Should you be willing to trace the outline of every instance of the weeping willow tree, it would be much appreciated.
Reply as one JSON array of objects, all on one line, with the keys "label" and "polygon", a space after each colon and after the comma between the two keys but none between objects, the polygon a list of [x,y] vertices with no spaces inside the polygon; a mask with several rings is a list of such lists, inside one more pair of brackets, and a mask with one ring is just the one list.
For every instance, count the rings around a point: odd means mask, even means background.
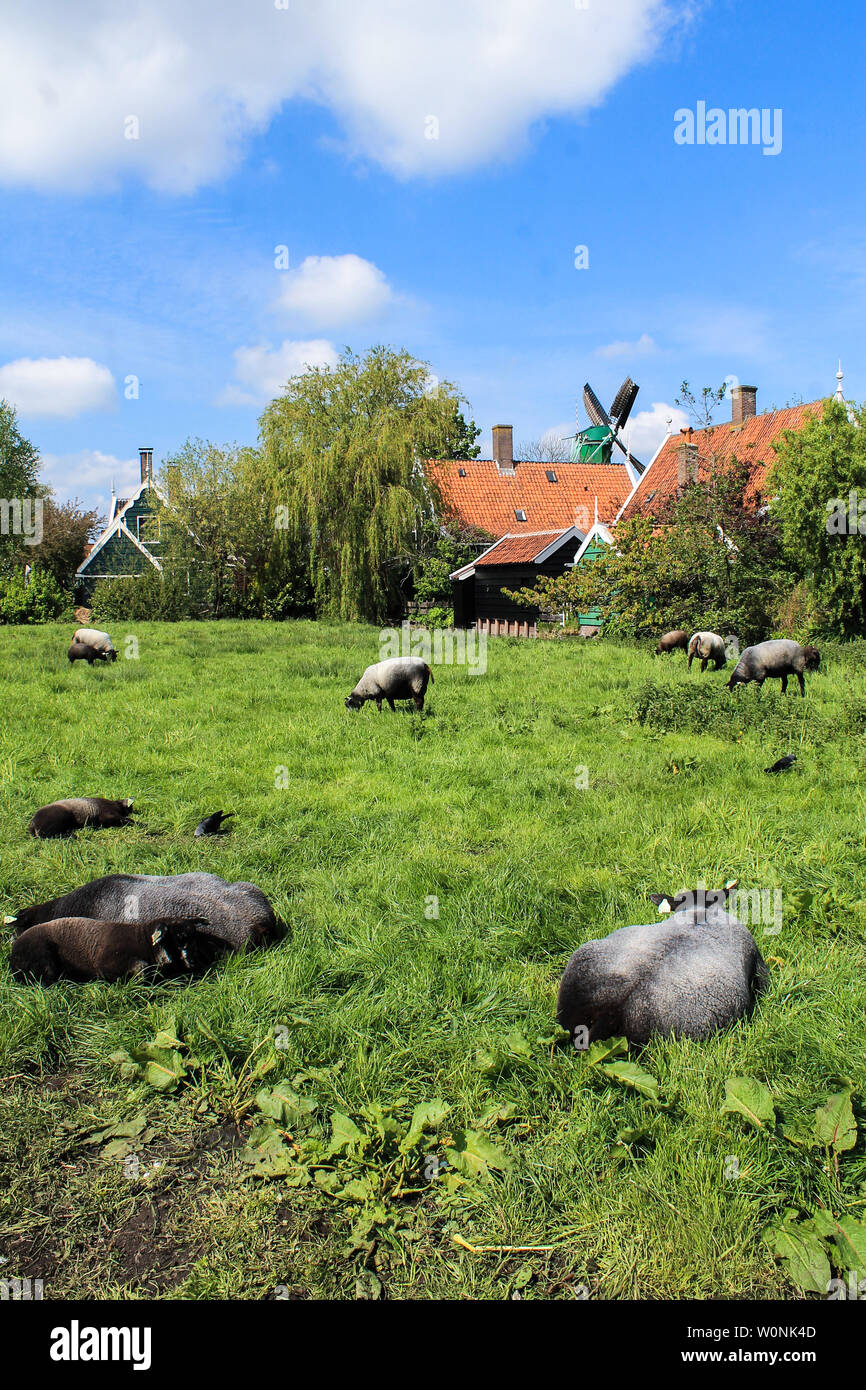
[{"label": "weeping willow tree", "polygon": [[381,621],[396,608],[400,579],[417,548],[416,537],[425,521],[441,513],[441,499],[434,484],[426,477],[421,460],[431,457],[450,457],[478,432],[462,418],[459,395],[450,383],[434,383],[429,365],[403,351],[377,346],[361,358],[347,349],[333,368],[311,368],[288,382],[285,394],[271,402],[261,418],[261,439],[267,471],[277,480],[276,493],[283,497],[283,521],[292,536],[308,548],[310,573],[317,611],[349,620]]}]

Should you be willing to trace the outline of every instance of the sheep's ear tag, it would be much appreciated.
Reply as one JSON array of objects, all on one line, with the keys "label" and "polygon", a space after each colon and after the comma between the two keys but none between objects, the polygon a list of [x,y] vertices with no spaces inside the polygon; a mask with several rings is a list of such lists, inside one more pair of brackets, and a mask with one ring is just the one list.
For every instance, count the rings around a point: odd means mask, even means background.
[{"label": "sheep's ear tag", "polygon": [[18,917],[9,915],[5,915],[3,921],[5,926],[16,922]]},{"label": "sheep's ear tag", "polygon": [[672,912],[672,905],[668,899],[664,898],[658,905],[658,910],[661,916]]},{"label": "sheep's ear tag", "polygon": [[163,936],[163,932],[161,928],[157,928],[153,933],[151,938],[153,946],[155,946],[161,941]]},{"label": "sheep's ear tag", "polygon": [[131,798],[127,798],[123,804],[126,809],[130,809],[134,804],[134,800]]}]

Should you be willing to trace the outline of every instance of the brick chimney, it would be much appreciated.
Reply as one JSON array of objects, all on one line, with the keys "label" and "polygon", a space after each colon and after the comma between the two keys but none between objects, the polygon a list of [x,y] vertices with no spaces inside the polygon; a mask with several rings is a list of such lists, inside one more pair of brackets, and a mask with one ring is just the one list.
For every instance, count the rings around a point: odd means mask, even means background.
[{"label": "brick chimney", "polygon": [[139,451],[140,455],[141,483],[152,483],[153,479],[153,451],[152,447],[140,447]]},{"label": "brick chimney", "polygon": [[495,425],[492,430],[493,450],[493,457],[499,471],[504,472],[514,472],[513,445],[513,427],[509,425]]},{"label": "brick chimney", "polygon": [[753,386],[738,385],[731,388],[732,422],[733,426],[740,426],[746,419],[756,416],[756,400],[757,388]]},{"label": "brick chimney", "polygon": [[677,479],[678,487],[682,488],[698,481],[698,445],[684,439],[677,447]]}]

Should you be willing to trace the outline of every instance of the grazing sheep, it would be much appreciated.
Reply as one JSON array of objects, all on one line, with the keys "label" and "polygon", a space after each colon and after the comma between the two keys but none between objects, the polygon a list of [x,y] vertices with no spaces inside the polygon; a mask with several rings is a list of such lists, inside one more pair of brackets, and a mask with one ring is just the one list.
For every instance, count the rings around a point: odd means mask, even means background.
[{"label": "grazing sheep", "polygon": [[673,630],[666,633],[660,638],[655,654],[670,653],[677,649],[687,650],[689,643],[688,633],[684,630]]},{"label": "grazing sheep", "polygon": [[110,800],[99,797],[82,797],[57,801],[39,809],[32,818],[28,828],[30,835],[41,838],[65,837],[84,827],[99,828],[125,826],[132,823],[132,799]]},{"label": "grazing sheep", "polygon": [[175,974],[190,972],[194,967],[190,953],[195,951],[194,941],[198,921],[163,918],[145,922],[116,922],[65,916],[31,928],[13,942],[10,957],[10,970],[15,979],[50,985],[62,977],[81,982],[96,980],[113,981],[130,978],[148,969],[159,969],[160,973]]},{"label": "grazing sheep", "polygon": [[692,635],[688,643],[688,668],[697,655],[701,660],[701,673],[705,671],[709,661],[713,660],[715,671],[723,668],[728,661],[723,638],[717,634],[706,631],[699,631]]},{"label": "grazing sheep", "polygon": [[786,694],[788,677],[795,674],[799,683],[801,697],[805,696],[804,671],[818,669],[820,658],[818,650],[813,646],[802,646],[793,640],[773,639],[748,647],[742,654],[728,682],[729,689],[733,690],[737,685],[757,681],[760,690],[766,678],[781,678],[781,693]]},{"label": "grazing sheep", "polygon": [[13,918],[5,919],[14,924],[16,937],[39,924],[66,917],[83,917],[108,921],[131,922],[169,917],[186,920],[202,920],[200,932],[238,951],[258,946],[275,930],[276,920],[272,906],[259,887],[247,882],[229,883],[215,875],[194,872],[172,876],[115,874],[96,880],[53,900],[23,909]]},{"label": "grazing sheep", "polygon": [[719,905],[679,910],[662,923],[622,927],[603,939],[586,942],[572,956],[563,975],[558,994],[557,1015],[560,1025],[573,1035],[578,1027],[588,1028],[588,1041],[623,1035],[631,1042],[644,1045],[654,1033],[702,1039],[750,1012],[757,996],[767,984],[768,972],[751,933]]},{"label": "grazing sheep", "polygon": [[366,701],[374,699],[380,712],[383,700],[387,701],[391,709],[395,709],[394,700],[413,700],[418,710],[422,710],[428,681],[434,681],[430,667],[419,657],[398,657],[385,660],[368,667],[345,702],[347,709],[360,709]]},{"label": "grazing sheep", "polygon": [[108,657],[106,653],[95,649],[82,642],[77,641],[73,641],[69,648],[67,653],[69,662],[73,664],[76,660],[83,659],[87,661],[90,666],[96,660],[107,661]]},{"label": "grazing sheep", "polygon": [[101,630],[86,628],[79,628],[73,635],[73,642],[83,644],[104,655],[106,659],[113,661],[117,660],[117,653],[109,635]]}]

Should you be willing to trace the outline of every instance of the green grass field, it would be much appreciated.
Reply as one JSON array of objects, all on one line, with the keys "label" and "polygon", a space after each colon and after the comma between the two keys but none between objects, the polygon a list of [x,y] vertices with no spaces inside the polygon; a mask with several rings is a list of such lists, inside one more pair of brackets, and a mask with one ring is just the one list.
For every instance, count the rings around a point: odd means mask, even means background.
[{"label": "green grass field", "polygon": [[[1,1277],[42,1277],[46,1298],[508,1298],[745,1298],[797,1296],[761,1231],[788,1208],[862,1217],[866,1201],[863,1141],[837,1155],[784,1137],[808,1134],[817,1106],[850,1082],[862,1131],[866,1096],[864,928],[866,659],[862,645],[830,652],[806,693],[724,689],[724,678],[638,648],[599,642],[490,640],[486,675],[440,665],[424,711],[347,712],[342,700],[379,648],[374,628],[255,622],[138,626],[139,657],[92,669],[67,664],[68,628],[0,629],[0,893],[5,914],[113,871],[165,873],[202,869],[260,884],[288,929],[271,949],[226,960],[194,983],[22,987],[9,981],[7,926],[0,963],[0,1151],[10,1181],[0,1199]],[[658,1102],[600,1071],[556,1036],[556,983],[571,952],[584,940],[658,917],[646,894],[735,878],[745,887],[783,890],[783,928],[776,936],[754,927],[772,982],[752,1019],[703,1044],[659,1039],[630,1058],[658,1081]],[[36,807],[74,793],[136,798],[137,826],[40,843],[25,833]],[[759,1128],[722,1109],[726,1077],[753,1076],[772,1090],[777,1119]],[[161,1039],[179,1072],[174,1090],[159,1090],[117,1060],[173,1027],[182,1045]],[[231,836],[195,841],[194,825],[217,807],[238,813]],[[790,750],[799,755],[791,775],[768,778],[761,769]],[[128,1119],[137,1135],[98,1135]]]}]

